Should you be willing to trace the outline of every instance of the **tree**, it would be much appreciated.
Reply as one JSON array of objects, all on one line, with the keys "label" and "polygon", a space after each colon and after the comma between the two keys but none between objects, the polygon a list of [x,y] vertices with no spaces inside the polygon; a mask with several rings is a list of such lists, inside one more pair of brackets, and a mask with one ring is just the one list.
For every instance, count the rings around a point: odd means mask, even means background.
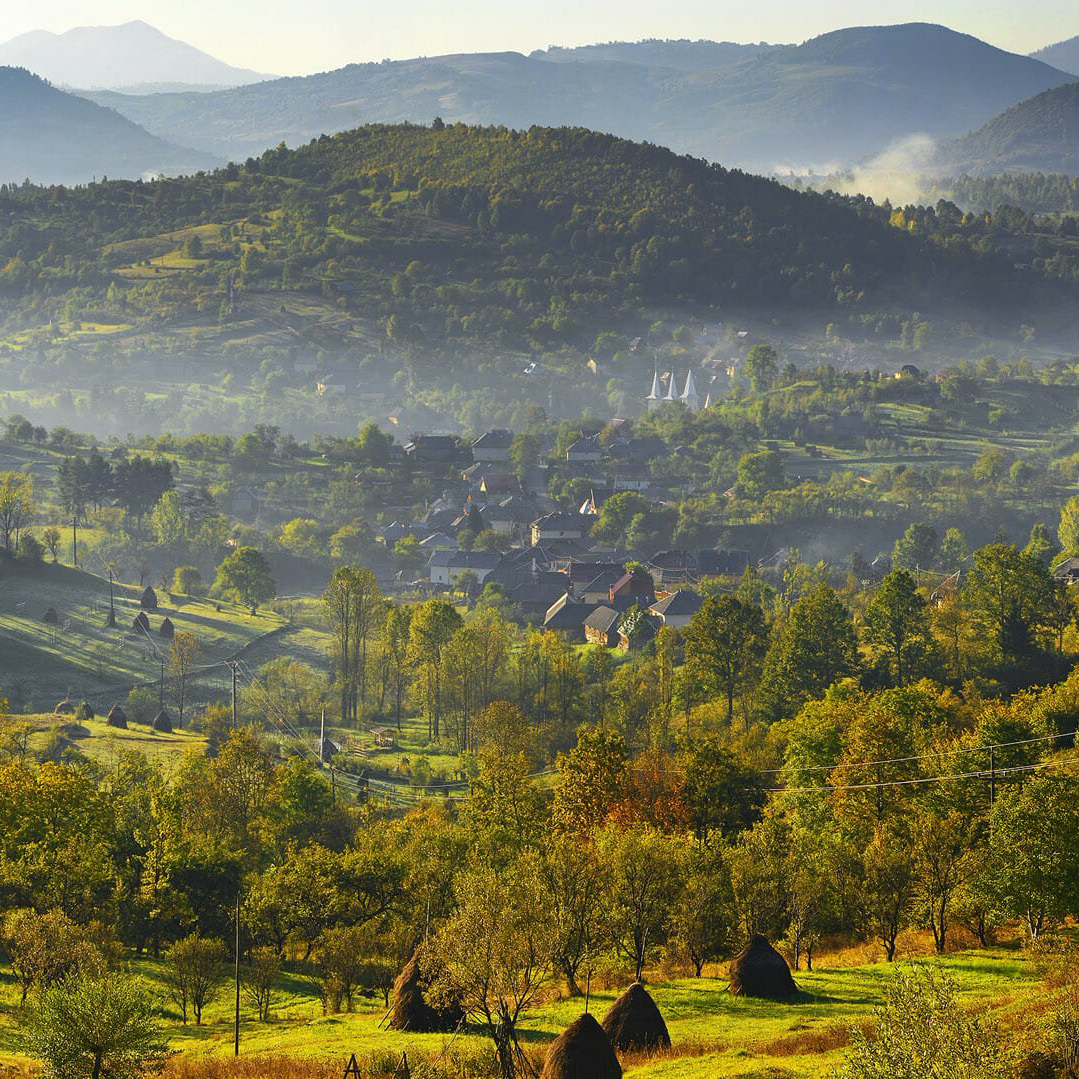
[{"label": "tree", "polygon": [[369,644],[383,617],[383,600],[372,572],[351,567],[341,567],[334,571],[322,601],[323,609],[334,640],[334,658],[338,687],[341,697],[341,717],[343,722],[356,721],[360,702],[366,699]]},{"label": "tree", "polygon": [[168,670],[176,689],[178,713],[178,723],[182,728],[186,701],[188,680],[201,655],[202,650],[200,642],[194,634],[186,632],[177,633],[170,645],[168,656]]},{"label": "tree", "polygon": [[538,462],[540,448],[538,440],[534,435],[527,433],[519,433],[513,438],[509,450],[509,460],[513,473],[524,489],[531,470],[535,468]]},{"label": "tree", "polygon": [[782,489],[785,483],[784,469],[781,456],[776,451],[766,450],[758,452],[746,454],[738,461],[736,490],[740,497],[750,500],[760,500],[769,492]]},{"label": "tree", "polygon": [[862,886],[859,890],[862,916],[867,930],[873,934],[883,947],[888,961],[894,961],[897,937],[906,924],[911,910],[916,890],[915,866],[908,839],[892,828],[882,825],[876,828],[872,839],[863,853],[861,870]]},{"label": "tree", "polygon": [[422,697],[428,722],[428,732],[430,739],[439,740],[443,706],[443,670],[444,652],[452,637],[462,624],[461,615],[449,604],[440,600],[430,600],[414,609],[411,620],[409,642],[409,661],[413,668],[422,673]]},{"label": "tree", "polygon": [[945,572],[952,573],[964,567],[970,556],[970,550],[960,530],[954,527],[947,530],[940,546],[939,557],[939,564]]},{"label": "tree", "polygon": [[541,851],[540,869],[556,931],[554,958],[556,969],[564,977],[571,996],[582,995],[577,977],[583,966],[586,970],[602,951],[607,941],[604,918],[604,869],[593,845],[579,842],[578,837],[557,833],[548,838]]},{"label": "tree", "polygon": [[182,1023],[187,1024],[189,1008],[197,1026],[201,1025],[204,1007],[213,1001],[225,980],[225,950],[220,941],[194,934],[173,943],[166,954],[165,980],[172,998],[181,1011]]},{"label": "tree", "polygon": [[1071,556],[1079,554],[1079,496],[1073,496],[1062,506],[1057,533],[1058,538],[1064,554]]},{"label": "tree", "polygon": [[168,1051],[168,1044],[160,1034],[146,990],[131,977],[111,975],[106,977],[71,977],[45,991],[28,1018],[26,1040],[31,1054],[44,1062],[52,1076],[63,1079],[137,1079],[160,1068]]},{"label": "tree", "polygon": [[392,437],[381,430],[374,422],[365,425],[360,431],[357,442],[365,463],[370,467],[383,468],[387,466],[389,462],[390,448],[393,441]]},{"label": "tree", "polygon": [[185,539],[188,531],[188,517],[181,500],[180,494],[174,490],[164,492],[154,507],[151,518],[151,525],[156,542],[163,547],[169,547],[179,543]]},{"label": "tree", "polygon": [[52,526],[48,526],[42,532],[42,541],[49,552],[54,563],[58,562],[58,552],[61,539],[61,534],[59,530]]},{"label": "tree", "polygon": [[238,548],[226,557],[218,568],[212,591],[216,594],[255,609],[260,604],[272,599],[276,594],[276,586],[268,563],[263,555],[255,548],[243,546]]},{"label": "tree", "polygon": [[970,820],[958,811],[942,814],[929,810],[921,810],[915,817],[913,824],[915,867],[920,898],[931,927],[937,953],[943,955],[945,950],[951,904],[965,877],[972,839]]},{"label": "tree", "polygon": [[536,857],[526,853],[501,871],[481,866],[461,876],[456,884],[457,908],[436,932],[423,952],[420,965],[433,976],[428,998],[438,1007],[456,1003],[471,1019],[482,1024],[495,1045],[501,1079],[514,1079],[524,1058],[517,1039],[517,1021],[551,975],[559,933]]},{"label": "tree", "polygon": [[735,697],[755,682],[766,650],[767,636],[763,612],[760,608],[729,595],[706,599],[685,630],[685,681],[693,696],[705,699],[720,697],[726,700],[728,724],[733,721]]},{"label": "tree", "polygon": [[610,825],[597,836],[596,845],[607,882],[608,926],[616,950],[633,964],[635,980],[640,981],[650,951],[665,943],[671,910],[678,904],[684,882],[682,842],[647,826],[622,829]]},{"label": "tree", "polygon": [[197,597],[204,594],[205,588],[201,573],[196,566],[179,566],[174,572],[171,590],[181,595],[192,597]]},{"label": "tree", "polygon": [[397,729],[401,730],[401,718],[408,673],[408,653],[411,629],[412,607],[390,604],[386,610],[380,640],[380,657],[386,666],[388,687],[393,705]]},{"label": "tree", "polygon": [[54,910],[41,914],[28,909],[18,909],[9,912],[4,919],[0,936],[21,990],[21,1002],[25,1003],[30,988],[44,989],[70,976],[99,977],[105,974],[108,959],[86,929],[77,925],[62,911]]},{"label": "tree", "polygon": [[902,537],[897,541],[893,549],[892,560],[894,568],[912,571],[920,568],[924,569],[930,567],[935,560],[940,549],[937,531],[930,525],[918,521],[908,526]]},{"label": "tree", "polygon": [[141,521],[154,507],[165,493],[173,488],[174,480],[171,464],[166,460],[158,460],[136,455],[119,461],[112,469],[112,491],[118,504],[125,508],[136,521]]},{"label": "tree", "polygon": [[1055,775],[1035,774],[1016,787],[1003,791],[994,804],[990,817],[991,836],[989,887],[997,908],[1007,916],[1022,919],[1032,941],[1036,941],[1045,930],[1059,924],[1068,916],[1079,914],[1079,800],[1076,796],[1077,784],[1074,779]]},{"label": "tree", "polygon": [[889,659],[895,684],[905,685],[933,644],[927,603],[919,594],[913,577],[905,570],[893,570],[884,579],[865,612],[866,642],[882,651]]},{"label": "tree", "polygon": [[929,1076],[968,1076],[980,1079],[1008,1079],[1015,1074],[1016,1061],[1004,1041],[991,1030],[978,1015],[959,1005],[955,985],[943,974],[926,965],[897,969],[888,990],[885,1005],[877,1014],[871,1032],[855,1031],[847,1064],[839,1074],[842,1079],[925,1079]]},{"label": "tree", "polygon": [[1005,663],[1014,663],[1029,658],[1037,646],[1036,635],[1044,625],[1053,598],[1053,581],[1046,565],[1035,556],[1019,551],[1015,544],[991,544],[975,552],[973,565],[963,591],[963,598],[974,618],[995,643],[998,654]]},{"label": "tree", "polygon": [[270,1014],[274,991],[281,969],[281,960],[275,949],[268,947],[259,947],[254,949],[245,970],[242,982],[243,992],[248,1000],[255,1008],[260,1022],[268,1022]]},{"label": "tree", "polygon": [[807,700],[818,698],[835,682],[854,673],[858,667],[857,641],[850,613],[829,586],[821,582],[811,591],[799,598],[791,610],[786,622],[773,632],[773,639],[766,656],[762,678],[762,690],[772,715],[791,715]]},{"label": "tree", "polygon": [[624,797],[629,753],[623,736],[599,726],[583,726],[578,730],[577,744],[569,753],[558,756],[559,783],[555,790],[552,819],[556,826],[570,833],[589,835],[604,822]]},{"label": "tree", "polygon": [[360,926],[344,926],[324,930],[316,944],[315,955],[320,967],[325,997],[333,1013],[339,1009],[342,998],[347,1012],[353,1011],[353,994],[361,979],[365,962],[369,953],[370,942],[367,930]]},{"label": "tree", "polygon": [[0,473],[0,536],[3,542],[4,549],[10,552],[17,546],[22,531],[28,527],[37,511],[34,500],[33,483],[29,475],[16,472]]},{"label": "tree", "polygon": [[746,360],[746,372],[754,392],[761,393],[767,391],[774,385],[779,369],[778,356],[774,348],[768,344],[758,344],[751,349]]},{"label": "tree", "polygon": [[690,960],[696,977],[700,978],[706,962],[714,962],[730,951],[734,942],[736,919],[729,869],[720,851],[705,848],[692,853],[686,859],[686,884],[679,906],[672,919],[672,946]]},{"label": "tree", "polygon": [[713,834],[718,832],[724,839],[731,840],[757,820],[765,800],[763,777],[740,764],[727,749],[705,742],[694,743],[685,767],[685,798],[694,832],[703,845],[709,845]]}]

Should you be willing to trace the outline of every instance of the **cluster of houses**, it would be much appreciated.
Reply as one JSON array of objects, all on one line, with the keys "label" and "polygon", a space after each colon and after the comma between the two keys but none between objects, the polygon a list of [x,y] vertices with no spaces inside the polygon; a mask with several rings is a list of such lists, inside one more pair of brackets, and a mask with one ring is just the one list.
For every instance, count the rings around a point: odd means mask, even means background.
[{"label": "cluster of houses", "polygon": [[[458,477],[416,522],[395,522],[382,530],[381,539],[388,549],[407,536],[414,536],[426,556],[425,579],[419,583],[431,592],[463,588],[475,595],[494,585],[524,621],[573,639],[629,650],[647,643],[662,625],[682,629],[702,604],[695,585],[704,578],[741,575],[750,564],[749,552],[708,550],[635,551],[596,543],[589,537],[592,525],[605,500],[620,491],[634,491],[660,501],[668,492],[653,488],[646,462],[669,451],[659,438],[606,438],[584,435],[567,448],[557,463],[562,474],[588,479],[588,497],[574,510],[560,509],[545,493],[546,483],[538,460],[536,474],[523,486],[509,467],[512,432],[492,429],[467,446],[450,436],[417,435],[403,450],[415,463],[455,467]],[[478,550],[458,540],[467,532],[473,539],[478,522],[483,530],[506,537],[504,551]],[[541,459],[554,449],[541,449]]]}]

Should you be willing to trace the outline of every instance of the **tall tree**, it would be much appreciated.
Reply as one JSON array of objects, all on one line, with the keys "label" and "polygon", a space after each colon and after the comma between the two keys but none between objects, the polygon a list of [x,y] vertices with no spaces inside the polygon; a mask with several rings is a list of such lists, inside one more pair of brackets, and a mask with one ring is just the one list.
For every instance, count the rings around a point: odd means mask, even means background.
[{"label": "tall tree", "polygon": [[685,646],[684,676],[689,696],[699,699],[721,697],[726,701],[728,723],[733,721],[735,697],[754,683],[759,674],[767,643],[767,637],[764,615],[760,608],[729,595],[706,598],[684,632]]},{"label": "tall tree", "polygon": [[334,659],[341,704],[341,718],[343,722],[356,722],[360,702],[366,699],[368,653],[370,642],[384,617],[383,601],[374,576],[370,571],[347,566],[335,569],[323,598],[323,610],[334,640]]},{"label": "tall tree", "polygon": [[461,617],[452,605],[440,600],[430,600],[414,609],[411,620],[409,642],[409,659],[413,668],[422,674],[424,711],[428,718],[428,737],[437,741],[441,735],[440,727],[444,704],[444,665],[446,648],[453,636],[462,625]]},{"label": "tall tree", "polygon": [[889,656],[895,685],[905,685],[933,643],[930,626],[928,605],[918,591],[914,579],[907,570],[894,570],[885,577],[865,612],[866,642]]}]

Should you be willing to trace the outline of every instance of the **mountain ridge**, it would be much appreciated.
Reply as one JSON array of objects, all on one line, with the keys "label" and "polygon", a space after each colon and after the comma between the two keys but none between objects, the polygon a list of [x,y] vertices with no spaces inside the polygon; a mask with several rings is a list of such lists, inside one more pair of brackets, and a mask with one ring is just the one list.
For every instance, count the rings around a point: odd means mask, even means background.
[{"label": "mountain ridge", "polygon": [[19,183],[28,178],[43,184],[80,184],[105,175],[133,179],[157,174],[196,171],[219,163],[211,156],[181,147],[150,134],[115,111],[56,88],[38,76],[20,68],[0,67],[0,183]]},{"label": "mountain ridge", "polygon": [[975,129],[1009,106],[1072,79],[1040,61],[1005,52],[971,37],[929,23],[849,28],[717,67],[662,66],[624,57],[637,46],[606,46],[598,58],[586,49],[551,59],[548,54],[478,53],[350,65],[334,71],[267,82],[206,95],[184,94],[143,95],[87,94],[154,133],[174,138],[209,153],[242,160],[284,140],[289,146],[368,123],[429,122],[436,115],[450,121],[525,129],[533,125],[582,127],[669,146],[673,150],[760,172],[862,159],[916,133],[944,137]]},{"label": "mountain ridge", "polygon": [[83,26],[58,34],[43,30],[32,31],[0,44],[0,66],[23,67],[55,84],[82,89],[118,89],[171,83],[204,87],[233,87],[265,80],[268,76],[227,64],[187,43],[166,35],[141,19],[113,26]]}]

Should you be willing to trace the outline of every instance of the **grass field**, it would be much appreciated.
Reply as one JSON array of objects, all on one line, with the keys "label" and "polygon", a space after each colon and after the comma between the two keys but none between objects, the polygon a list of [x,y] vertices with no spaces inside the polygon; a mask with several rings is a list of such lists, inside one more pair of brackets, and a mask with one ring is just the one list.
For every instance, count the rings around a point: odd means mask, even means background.
[{"label": "grass field", "polygon": [[[87,699],[100,712],[123,698],[132,685],[152,682],[159,678],[161,657],[168,643],[158,634],[162,619],[167,616],[178,632],[194,633],[202,646],[201,664],[212,664],[257,645],[271,634],[280,635],[287,631],[286,620],[271,612],[251,613],[233,605],[175,597],[158,589],[159,609],[149,613],[150,633],[135,633],[131,624],[138,613],[141,588],[115,584],[116,628],[105,626],[110,607],[109,581],[101,577],[49,562],[36,566],[6,561],[0,573],[0,685],[13,696],[16,687],[28,711],[46,712],[62,698]],[[58,625],[47,625],[42,619],[49,608],[57,611]],[[193,688],[197,701],[198,682]]]},{"label": "grass field", "polygon": [[[730,997],[724,971],[717,968],[715,977],[650,982],[649,988],[667,1022],[672,1040],[671,1051],[652,1057],[632,1057],[623,1061],[627,1075],[647,1079],[773,1079],[826,1076],[842,1061],[850,1030],[867,1022],[882,1003],[892,969],[884,962],[842,967],[824,962],[823,969],[796,974],[802,995],[790,1004]],[[259,1024],[244,1005],[241,1036],[242,1055],[303,1057],[338,1066],[340,1075],[351,1052],[361,1059],[388,1058],[406,1051],[413,1061],[439,1056],[452,1040],[446,1035],[405,1035],[380,1026],[385,1010],[380,999],[359,1002],[355,1013],[324,1017],[310,987],[299,974],[284,975],[270,1023]],[[1017,1030],[1016,1042],[1037,1038],[1037,1014],[1045,999],[1035,964],[1024,954],[1001,950],[962,952],[936,961],[956,983],[963,1004]],[[182,1026],[167,999],[161,964],[146,960],[132,965],[154,988],[170,1043],[197,1071],[197,1062],[228,1057],[232,1051],[231,995],[225,991],[207,1011],[203,1027]],[[521,1033],[522,1046],[539,1062],[548,1043],[583,1010],[583,1000],[551,999],[527,1014]],[[0,1067],[20,1060],[16,988],[9,979],[0,980]],[[471,1028],[454,1040],[451,1053],[476,1065],[490,1050],[480,1030]],[[619,990],[594,991],[589,1009],[601,1017]]]}]

